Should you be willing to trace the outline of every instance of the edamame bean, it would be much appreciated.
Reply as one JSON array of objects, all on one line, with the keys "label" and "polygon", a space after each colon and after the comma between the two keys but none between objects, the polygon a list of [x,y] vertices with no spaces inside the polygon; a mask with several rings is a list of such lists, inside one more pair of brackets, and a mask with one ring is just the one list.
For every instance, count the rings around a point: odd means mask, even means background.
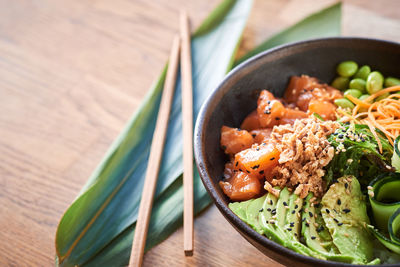
[{"label": "edamame bean", "polygon": [[388,77],[385,79],[384,86],[386,87],[390,87],[398,85],[400,85],[400,79],[399,79],[392,77]]},{"label": "edamame bean", "polygon": [[356,89],[349,89],[345,91],[344,94],[345,98],[348,95],[352,95],[353,97],[358,98],[362,95],[362,92]]},{"label": "edamame bean", "polygon": [[354,104],[350,101],[349,100],[344,98],[342,98],[334,100],[334,103],[338,106],[344,108],[352,108],[350,109],[354,108]]},{"label": "edamame bean", "polygon": [[349,88],[353,89],[357,89],[363,93],[367,92],[366,91],[366,83],[363,79],[359,78],[354,78],[356,79],[352,79],[349,84]]},{"label": "edamame bean", "polygon": [[369,97],[371,96],[368,94],[364,94],[360,96],[359,99],[363,101],[364,100]]},{"label": "edamame bean", "polygon": [[377,71],[372,71],[368,76],[366,83],[366,89],[369,94],[373,94],[381,90],[383,87],[384,78],[381,73]]},{"label": "edamame bean", "polygon": [[348,88],[349,82],[349,78],[343,77],[336,77],[331,84],[331,86],[335,88],[340,90],[344,90]]},{"label": "edamame bean", "polygon": [[352,61],[344,61],[339,64],[337,68],[337,72],[340,76],[345,77],[350,77],[354,75],[357,71],[358,70],[358,66],[356,62]]},{"label": "edamame bean", "polygon": [[354,78],[359,78],[365,80],[366,80],[371,71],[370,67],[367,65],[363,65],[365,66],[360,67],[356,74],[355,74]]}]

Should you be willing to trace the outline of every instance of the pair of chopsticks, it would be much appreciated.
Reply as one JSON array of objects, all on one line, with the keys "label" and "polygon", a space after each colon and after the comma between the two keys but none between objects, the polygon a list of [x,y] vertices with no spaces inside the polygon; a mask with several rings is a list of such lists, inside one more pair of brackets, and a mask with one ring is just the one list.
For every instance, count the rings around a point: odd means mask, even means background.
[{"label": "pair of chopsticks", "polygon": [[182,103],[183,125],[183,157],[184,171],[183,175],[184,193],[184,251],[187,256],[193,254],[193,109],[191,54],[189,20],[186,12],[181,12],[180,19],[180,36],[175,36],[172,47],[168,69],[155,129],[153,136],[144,185],[139,210],[129,263],[129,266],[133,266],[138,267],[142,265],[144,251],[153,201],[165,140],[172,101],[173,98],[179,62],[179,50],[180,54],[182,79]]}]

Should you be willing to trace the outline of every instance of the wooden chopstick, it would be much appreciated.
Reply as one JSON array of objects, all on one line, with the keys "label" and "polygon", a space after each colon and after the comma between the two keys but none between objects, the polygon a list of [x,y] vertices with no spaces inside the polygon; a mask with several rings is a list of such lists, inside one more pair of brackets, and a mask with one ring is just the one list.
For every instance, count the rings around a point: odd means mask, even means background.
[{"label": "wooden chopstick", "polygon": [[180,19],[181,51],[181,64],[182,86],[182,107],[183,129],[183,160],[184,168],[183,175],[184,197],[184,219],[183,223],[184,231],[184,252],[187,257],[193,255],[193,250],[194,244],[193,237],[194,235],[193,216],[193,104],[192,81],[191,51],[190,40],[190,35],[189,20],[186,12],[181,10]]},{"label": "wooden chopstick", "polygon": [[138,267],[142,265],[144,251],[149,223],[158,174],[163,152],[169,117],[176,82],[177,70],[179,63],[179,57],[180,39],[178,35],[174,38],[168,67],[167,74],[156,124],[153,136],[148,164],[146,172],[146,176],[143,188],[138,217],[132,247],[129,264],[132,267]]}]

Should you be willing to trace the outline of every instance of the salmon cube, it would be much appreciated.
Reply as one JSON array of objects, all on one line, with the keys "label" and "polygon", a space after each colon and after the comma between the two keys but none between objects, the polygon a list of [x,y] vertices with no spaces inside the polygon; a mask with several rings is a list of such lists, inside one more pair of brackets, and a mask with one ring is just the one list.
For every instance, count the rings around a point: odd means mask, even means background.
[{"label": "salmon cube", "polygon": [[310,101],[309,108],[309,114],[317,113],[319,115],[325,120],[336,120],[336,116],[335,112],[336,110],[336,106],[330,102],[323,100],[313,99]]},{"label": "salmon cube", "polygon": [[241,201],[248,200],[260,194],[261,190],[261,184],[259,180],[255,177],[251,175],[247,174],[243,172],[236,172],[233,177],[225,181],[220,181],[219,184],[224,193],[233,201]]},{"label": "salmon cube", "polygon": [[253,136],[255,144],[260,144],[267,141],[270,137],[272,130],[272,128],[265,128],[267,129],[261,129],[253,130],[249,133]]},{"label": "salmon cube", "polygon": [[285,114],[282,119],[280,123],[281,125],[286,124],[294,124],[294,121],[297,119],[307,118],[308,117],[307,113],[304,112],[300,110],[292,109],[287,108]]},{"label": "salmon cube", "polygon": [[255,176],[259,178],[262,178],[268,173],[276,166],[278,165],[278,161],[280,154],[279,150],[272,144],[263,143],[259,145],[254,145],[250,148],[240,152],[235,155],[234,164],[236,169],[247,173]]},{"label": "salmon cube", "polygon": [[242,130],[225,126],[224,125],[221,129],[221,141],[220,139],[221,146],[226,154],[234,155],[235,154],[241,151],[250,147],[253,143],[253,138],[251,134],[247,131],[246,130]]},{"label": "salmon cube", "polygon": [[275,99],[271,93],[265,90],[260,93],[258,100],[257,112],[259,117],[260,126],[264,128],[269,128],[279,124],[280,119],[282,118],[285,112],[285,107],[280,101]]},{"label": "salmon cube", "polygon": [[287,102],[291,103],[296,102],[299,96],[302,92],[307,91],[314,88],[319,85],[318,81],[316,78],[310,77],[306,75],[301,75],[303,76],[292,76],[290,80],[289,84],[285,91],[284,98]]},{"label": "salmon cube", "polygon": [[243,129],[249,131],[250,131],[261,128],[258,115],[257,110],[255,110],[249,114],[244,120],[241,125],[241,129]]}]

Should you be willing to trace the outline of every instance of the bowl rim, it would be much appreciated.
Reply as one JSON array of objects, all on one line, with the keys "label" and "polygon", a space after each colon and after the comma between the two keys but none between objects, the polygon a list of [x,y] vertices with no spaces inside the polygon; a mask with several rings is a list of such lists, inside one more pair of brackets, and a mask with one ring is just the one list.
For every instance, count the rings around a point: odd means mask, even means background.
[{"label": "bowl rim", "polygon": [[[233,78],[242,74],[249,67],[269,54],[278,52],[283,50],[315,43],[324,43],[336,41],[342,41],[347,42],[352,41],[377,43],[400,47],[400,43],[375,38],[357,37],[345,36],[347,37],[336,37],[314,38],[301,41],[293,42],[277,46],[259,53],[247,59],[232,69],[216,87],[203,103],[198,114],[195,125],[194,136],[194,154],[197,168],[201,179],[208,193],[212,198],[214,203],[225,218],[240,232],[244,233],[261,245],[281,255],[285,255],[290,257],[296,261],[307,264],[315,264],[327,266],[344,266],[342,267],[367,266],[318,259],[313,257],[300,254],[277,243],[258,233],[231,211],[228,206],[219,197],[208,173],[205,166],[205,154],[202,147],[201,137],[206,125],[208,121],[208,117],[213,114],[209,107],[213,104],[213,100],[229,81]],[[399,264],[381,264],[376,266],[399,266]]]}]

